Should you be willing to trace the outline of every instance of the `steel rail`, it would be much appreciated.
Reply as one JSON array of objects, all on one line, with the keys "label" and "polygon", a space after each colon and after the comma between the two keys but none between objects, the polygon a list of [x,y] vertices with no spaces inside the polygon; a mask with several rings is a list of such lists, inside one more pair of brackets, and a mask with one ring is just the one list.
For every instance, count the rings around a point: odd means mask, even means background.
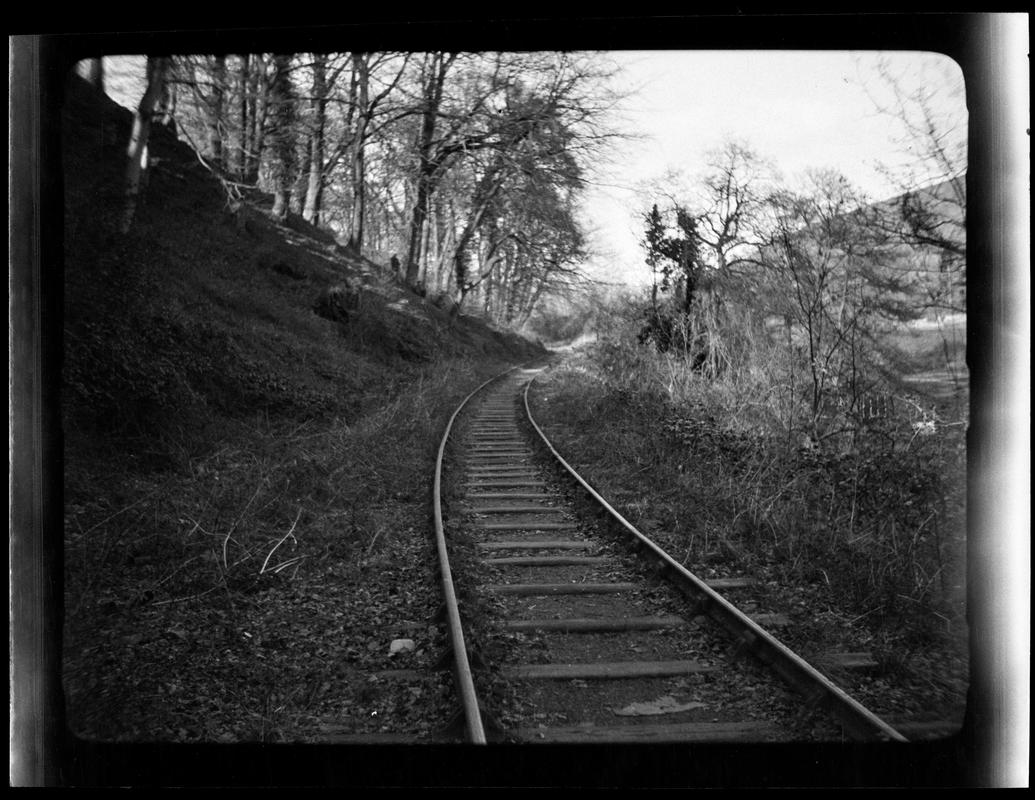
[{"label": "steel rail", "polygon": [[678,579],[679,583],[695,595],[699,610],[709,615],[777,672],[810,701],[825,709],[838,719],[853,736],[863,740],[908,741],[903,735],[853,698],[688,570],[648,537],[639,531],[616,510],[560,455],[532,415],[528,397],[529,389],[538,375],[533,375],[526,384],[523,394],[524,407],[527,418],[553,456],[599,505],[641,545],[650,551]]},{"label": "steel rail", "polygon": [[474,744],[487,744],[486,736],[472,675],[449,562],[442,516],[441,487],[442,465],[446,446],[455,420],[471,399],[487,386],[520,367],[514,366],[485,381],[466,396],[454,411],[447,423],[438,450],[435,467],[433,491],[433,517],[450,644],[453,651],[456,680],[465,719],[468,741]]}]

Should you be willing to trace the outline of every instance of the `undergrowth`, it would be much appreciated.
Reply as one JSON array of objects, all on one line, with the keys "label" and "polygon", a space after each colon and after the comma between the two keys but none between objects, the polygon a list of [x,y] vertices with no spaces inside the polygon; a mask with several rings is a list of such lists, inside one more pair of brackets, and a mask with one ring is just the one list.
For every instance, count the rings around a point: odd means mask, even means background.
[{"label": "undergrowth", "polygon": [[766,569],[787,582],[818,587],[843,618],[916,645],[963,629],[965,451],[962,425],[918,426],[911,406],[870,421],[847,447],[809,447],[781,425],[780,399],[763,371],[709,379],[652,350],[606,339],[542,381],[537,409],[561,444],[564,455],[585,468],[592,481],[692,571],[716,563],[736,563],[742,570]]},{"label": "undergrowth", "polygon": [[[137,468],[141,457],[110,452],[106,470],[79,461],[73,448],[68,466],[66,562],[70,568],[68,594],[76,605],[99,590],[117,604],[178,602],[219,590],[255,588],[261,581],[291,576],[327,555],[362,560],[401,527],[396,517],[405,504],[425,502],[433,445],[443,416],[463,388],[474,384],[481,373],[469,361],[461,360],[415,370],[351,424],[342,416],[279,419],[266,413],[209,426],[207,442],[194,430],[166,431],[165,442],[148,439],[146,457],[174,467],[147,471]],[[126,567],[138,567],[135,581],[127,581]]]}]

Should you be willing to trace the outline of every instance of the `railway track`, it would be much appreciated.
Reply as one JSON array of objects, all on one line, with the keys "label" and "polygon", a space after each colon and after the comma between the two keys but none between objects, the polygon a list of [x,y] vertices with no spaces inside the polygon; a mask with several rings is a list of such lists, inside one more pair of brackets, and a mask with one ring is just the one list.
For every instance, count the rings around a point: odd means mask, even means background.
[{"label": "railway track", "polygon": [[[455,411],[440,445],[434,487],[435,526],[449,634],[466,741],[589,742],[791,741],[840,739],[904,741],[904,737],[779,642],[768,630],[784,621],[777,614],[749,616],[724,597],[750,584],[737,578],[707,583],[694,576],[624,519],[577,474],[553,448],[531,415],[526,394],[537,370],[515,369],[479,388]],[[477,587],[479,618],[480,650],[492,654],[474,669],[454,586],[449,554],[463,553],[466,583]],[[450,536],[447,542],[442,503],[442,459],[451,436],[460,472],[452,476],[457,501],[450,504]],[[596,513],[586,514],[586,501]]]}]

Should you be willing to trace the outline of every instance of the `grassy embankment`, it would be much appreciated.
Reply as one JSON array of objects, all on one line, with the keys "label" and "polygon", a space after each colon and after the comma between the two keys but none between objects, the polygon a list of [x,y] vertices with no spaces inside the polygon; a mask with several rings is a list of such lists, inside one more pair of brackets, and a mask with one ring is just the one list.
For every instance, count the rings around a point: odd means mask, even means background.
[{"label": "grassy embankment", "polygon": [[[773,381],[780,367],[775,361],[710,380],[692,371],[677,357],[635,345],[635,330],[619,327],[570,357],[565,367],[542,378],[533,395],[533,408],[561,451],[624,514],[689,569],[702,576],[748,573],[760,578],[774,610],[794,611],[793,643],[807,658],[836,649],[871,650],[881,663],[881,674],[895,679],[897,669],[911,665],[937,706],[961,706],[966,687],[965,556],[965,419],[954,415],[967,404],[944,380],[924,397],[922,381],[902,380],[889,414],[872,420],[851,449],[807,449],[779,423],[787,414],[786,397]],[[939,331],[902,332],[897,364],[911,375],[947,374],[943,358],[946,351]],[[953,369],[961,369],[962,346],[955,347]],[[916,424],[925,418],[938,420],[933,430]]]},{"label": "grassy embankment", "polygon": [[[369,676],[388,666],[425,667],[438,652],[440,631],[433,621],[438,595],[428,521],[430,467],[446,416],[463,395],[491,373],[542,353],[534,344],[463,317],[453,319],[403,288],[377,264],[344,252],[329,235],[294,218],[288,227],[274,225],[263,213],[269,198],[252,196],[233,214],[221,186],[187,147],[160,128],[153,132],[154,165],[145,201],[128,236],[116,234],[122,159],[129,128],[129,112],[72,83],[63,129],[66,194],[65,354],[62,408],[65,440],[65,685],[71,728],[88,738],[206,741],[315,739],[329,722],[345,730],[431,732],[451,710],[443,677],[387,685]],[[327,320],[313,311],[324,289],[347,280],[359,290],[347,320]],[[414,638],[416,651],[389,659],[392,638]]]}]

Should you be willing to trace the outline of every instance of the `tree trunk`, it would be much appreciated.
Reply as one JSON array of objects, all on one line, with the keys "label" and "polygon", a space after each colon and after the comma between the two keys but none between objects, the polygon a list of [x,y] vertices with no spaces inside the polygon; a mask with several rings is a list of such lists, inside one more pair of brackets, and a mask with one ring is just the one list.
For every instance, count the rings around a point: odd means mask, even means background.
[{"label": "tree trunk", "polygon": [[310,166],[310,157],[312,146],[312,133],[308,133],[299,143],[295,151],[294,166],[295,171],[292,183],[292,193],[290,207],[291,211],[299,216],[303,214],[307,202]]},{"label": "tree trunk", "polygon": [[131,228],[137,205],[141,186],[146,177],[146,171],[148,164],[148,143],[152,114],[156,104],[162,93],[168,66],[168,58],[147,57],[147,87],[135,113],[132,131],[127,151],[127,166],[124,196],[125,200],[120,230],[124,235]]},{"label": "tree trunk", "polygon": [[249,76],[250,84],[249,96],[250,112],[250,148],[246,155],[245,181],[254,184],[258,182],[260,161],[265,142],[266,119],[268,111],[268,88],[265,78],[266,63],[261,55],[256,57]]},{"label": "tree trunk", "polygon": [[247,156],[249,149],[249,115],[250,57],[248,53],[240,56],[241,61],[238,77],[238,91],[240,100],[239,113],[239,144],[235,169],[236,177],[242,181],[246,179],[247,169]]},{"label": "tree trunk", "polygon": [[421,241],[429,200],[434,189],[434,176],[438,166],[432,159],[433,141],[439,109],[442,99],[444,80],[450,64],[443,53],[437,53],[432,56],[432,72],[428,79],[425,89],[421,129],[418,144],[418,156],[419,160],[416,196],[410,227],[409,245],[406,262],[406,282],[411,286],[416,283],[419,275],[421,256]]},{"label": "tree trunk", "polygon": [[159,104],[161,111],[161,124],[168,128],[175,136],[177,133],[177,125],[175,116],[177,101],[177,89],[175,84],[170,80],[173,75],[174,64],[171,60],[168,66],[166,79],[163,83]]},{"label": "tree trunk", "polygon": [[353,140],[350,167],[350,179],[353,191],[353,200],[350,223],[349,247],[357,253],[361,253],[364,241],[364,223],[366,211],[365,158],[365,142],[370,119],[369,102],[369,56],[362,54],[353,54],[353,72],[356,89],[356,103],[358,108],[357,125]]},{"label": "tree trunk", "polygon": [[437,283],[438,269],[441,258],[442,243],[441,238],[441,227],[440,223],[441,211],[436,204],[432,204],[429,210],[428,235],[428,251],[423,284],[426,290],[430,291],[434,289]]},{"label": "tree trunk", "polygon": [[294,124],[294,109],[289,74],[290,56],[278,55],[274,57],[274,72],[270,89],[273,118],[273,128],[272,133],[274,154],[273,165],[274,200],[272,211],[272,216],[279,221],[285,220],[289,212],[295,163]]},{"label": "tree trunk", "polygon": [[308,183],[306,193],[306,200],[303,211],[303,218],[314,225],[319,225],[322,198],[323,176],[325,116],[327,100],[326,71],[326,56],[314,53],[313,80],[311,106],[314,117],[310,139]]},{"label": "tree trunk", "polygon": [[208,121],[210,158],[213,168],[218,172],[223,170],[223,137],[222,132],[224,124],[224,101],[226,77],[226,61],[225,56],[215,56],[213,60],[212,72],[213,82],[213,92]]},{"label": "tree trunk", "polygon": [[422,173],[418,179],[417,193],[410,228],[410,238],[405,270],[405,279],[407,284],[414,285],[418,279],[421,255],[421,243],[424,225],[427,213],[428,199],[431,194],[430,177],[424,174],[422,168]]}]

